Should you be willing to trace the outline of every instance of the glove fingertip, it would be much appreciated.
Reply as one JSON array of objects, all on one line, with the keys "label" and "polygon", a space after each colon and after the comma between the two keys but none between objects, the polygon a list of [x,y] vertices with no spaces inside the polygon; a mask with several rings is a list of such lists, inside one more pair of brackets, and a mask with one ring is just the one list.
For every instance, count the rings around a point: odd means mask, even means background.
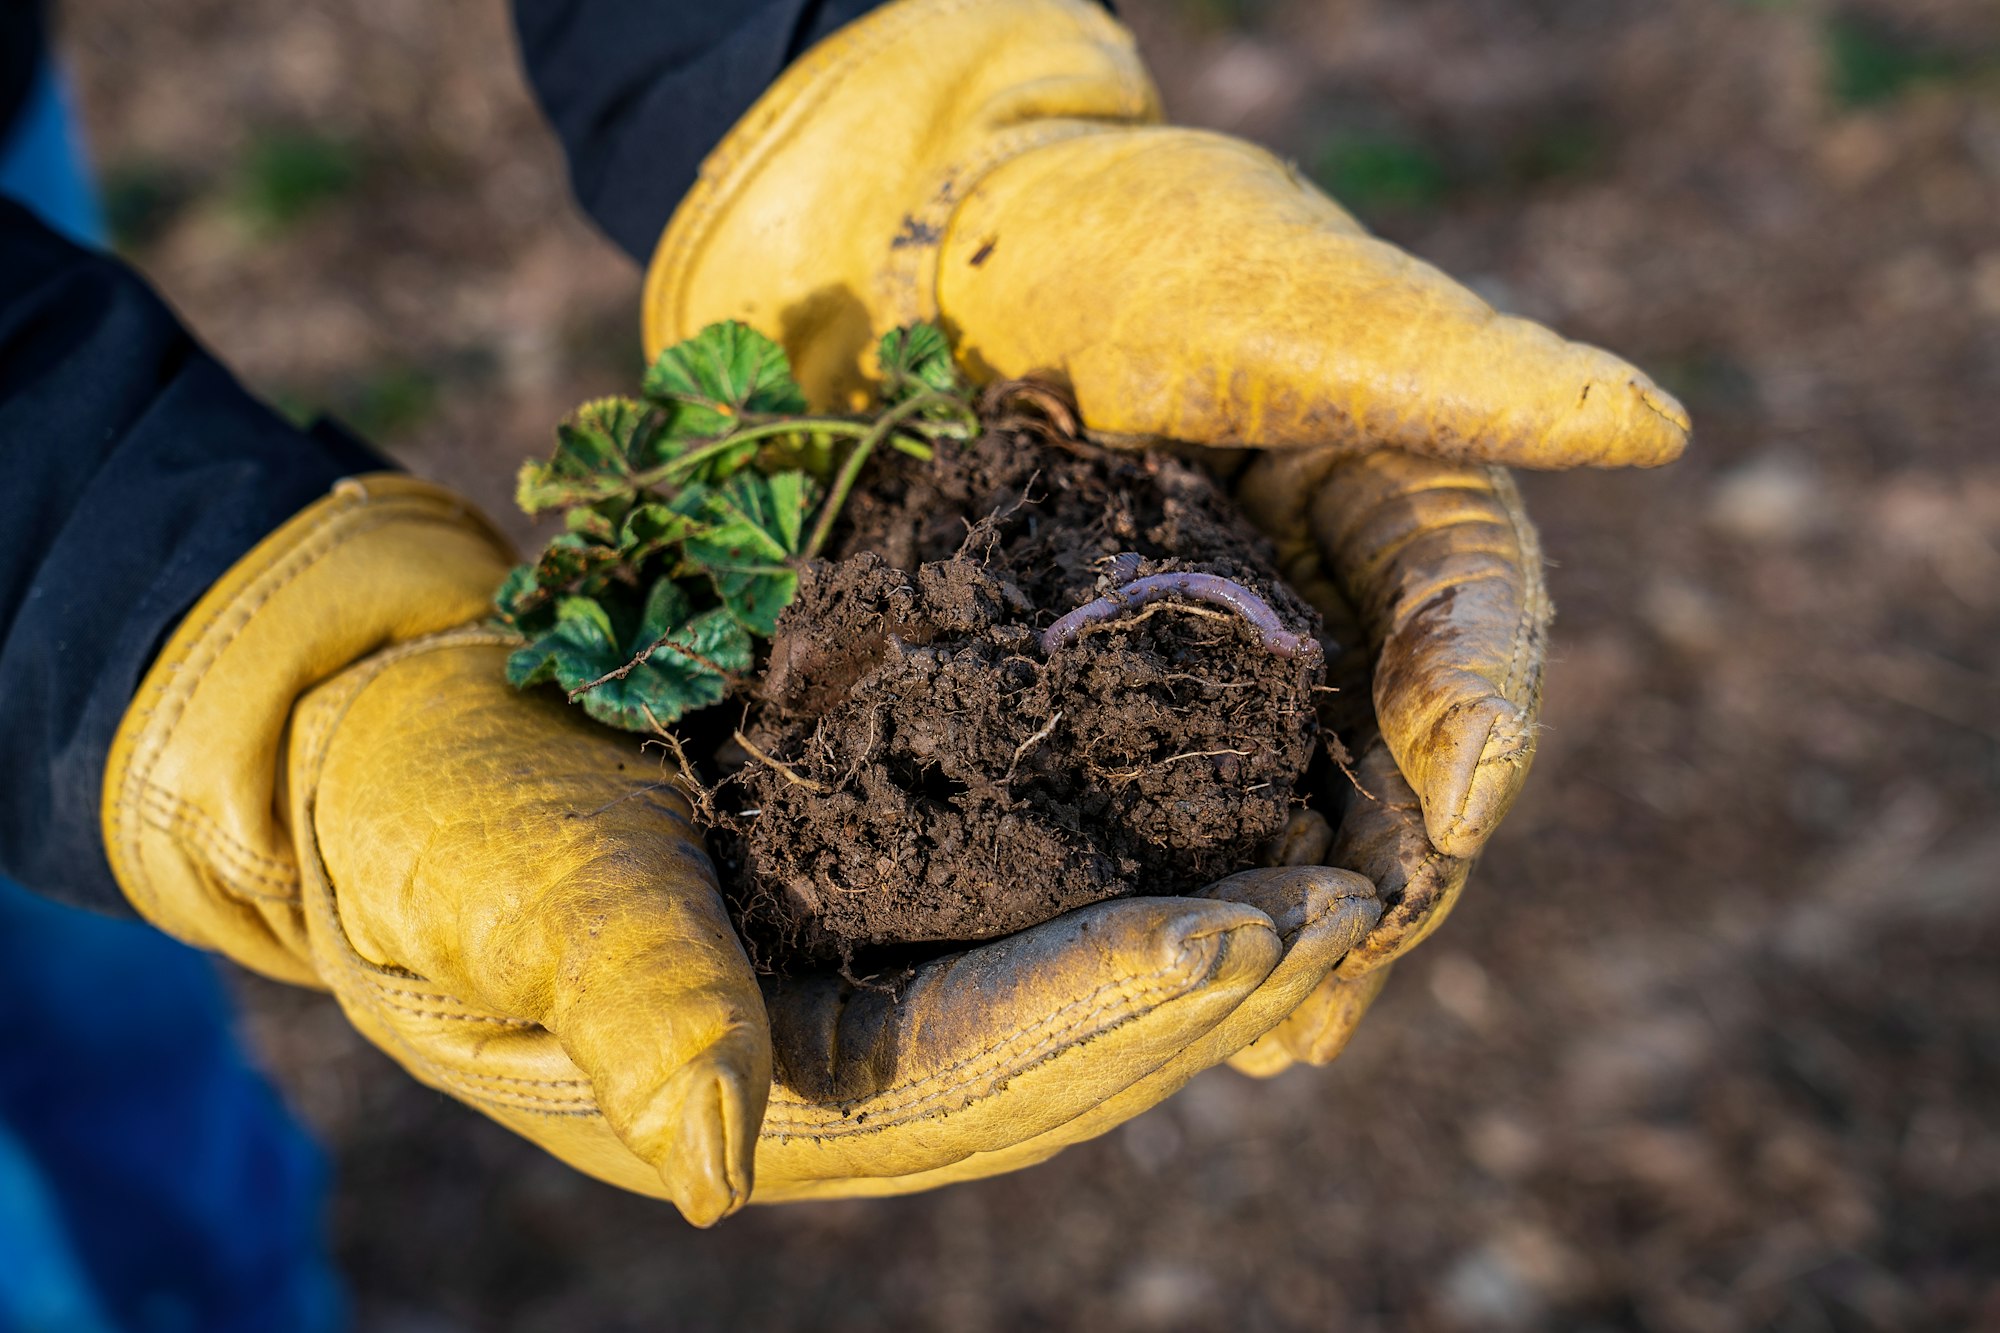
[{"label": "glove fingertip", "polygon": [[754,1185],[754,1152],[769,1081],[758,1082],[748,1053],[731,1048],[743,1044],[726,1037],[681,1068],[659,1095],[662,1105],[675,1105],[672,1136],[656,1167],[670,1197],[689,1224],[707,1228],[746,1205]]},{"label": "glove fingertip", "polygon": [[1424,749],[1432,756],[1420,794],[1427,834],[1439,851],[1460,859],[1476,856],[1509,810],[1522,789],[1535,751],[1535,728],[1532,720],[1504,698],[1488,697],[1470,708],[1453,709],[1437,722]]}]

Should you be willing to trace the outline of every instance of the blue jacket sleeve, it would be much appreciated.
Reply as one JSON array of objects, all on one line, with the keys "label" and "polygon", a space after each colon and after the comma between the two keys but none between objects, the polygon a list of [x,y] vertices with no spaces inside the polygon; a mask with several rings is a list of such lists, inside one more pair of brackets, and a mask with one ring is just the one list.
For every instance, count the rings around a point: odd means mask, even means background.
[{"label": "blue jacket sleeve", "polygon": [[98,822],[99,794],[111,737],[161,641],[210,584],[255,543],[345,475],[387,466],[367,449],[329,427],[301,432],[249,395],[181,326],[164,304],[123,264],[64,242],[21,207],[0,200],[0,873],[59,900],[111,911],[127,910],[104,856]]},{"label": "blue jacket sleeve", "polygon": [[701,160],[792,60],[824,36],[879,5],[884,0],[598,0],[514,0],[514,16],[528,78],[565,148],[574,192],[583,208],[615,242],[643,265],[673,210],[694,182]]}]

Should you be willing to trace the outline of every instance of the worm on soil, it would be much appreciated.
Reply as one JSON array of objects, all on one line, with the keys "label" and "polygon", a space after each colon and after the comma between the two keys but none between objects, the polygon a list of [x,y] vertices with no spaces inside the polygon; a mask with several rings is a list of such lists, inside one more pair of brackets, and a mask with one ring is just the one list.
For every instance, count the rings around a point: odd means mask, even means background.
[{"label": "worm on soil", "polygon": [[1259,631],[1262,648],[1273,655],[1289,659],[1304,653],[1318,654],[1320,647],[1315,639],[1286,630],[1269,604],[1252,590],[1222,576],[1206,573],[1179,571],[1150,575],[1124,584],[1106,595],[1069,612],[1043,631],[1039,642],[1044,656],[1050,655],[1076,638],[1087,625],[1110,621],[1159,598],[1175,595],[1221,607],[1239,616]]}]

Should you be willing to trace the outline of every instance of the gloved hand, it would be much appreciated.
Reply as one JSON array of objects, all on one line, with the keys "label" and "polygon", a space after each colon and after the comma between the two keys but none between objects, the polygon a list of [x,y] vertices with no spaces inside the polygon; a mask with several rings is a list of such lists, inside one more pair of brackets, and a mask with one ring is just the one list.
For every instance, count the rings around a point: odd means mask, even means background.
[{"label": "gloved hand", "polygon": [[[1017,1016],[944,1001],[910,1015],[828,980],[779,989],[772,1011],[776,1028],[814,1036],[801,1052],[779,1037],[778,1079],[759,1157],[759,1198],[903,1193],[1022,1168],[1114,1127],[1170,1096],[1196,1074],[1221,1062],[1262,1077],[1299,1062],[1325,1064],[1339,1054],[1400,956],[1442,923],[1465,885],[1476,854],[1520,789],[1532,757],[1549,618],[1539,545],[1506,471],[1492,466],[1461,466],[1389,453],[1349,457],[1327,450],[1256,455],[1236,483],[1237,502],[1274,539],[1287,580],[1321,610],[1348,655],[1330,666],[1333,678],[1370,677],[1372,695],[1353,711],[1380,724],[1349,775],[1336,775],[1326,808],[1346,807],[1337,829],[1306,819],[1279,850],[1280,868],[1244,872],[1204,891],[1204,897],[1252,904],[1277,927],[1283,954],[1258,983],[1247,973],[1237,985],[1243,999],[1211,1026],[1144,1049],[1145,1066],[1093,1104],[1065,1103],[1059,1124],[991,1146],[955,1134],[961,1101],[929,1102],[931,1065],[904,1062],[898,1040],[943,1020],[953,1030],[1012,1032]],[[883,1113],[937,1117],[933,1141],[953,1159],[922,1170],[906,1158],[870,1156],[864,1145]],[[1078,1044],[1063,1051],[1064,1077],[1100,1085],[1108,1064],[1132,1061],[1132,1050]],[[792,1125],[836,1141],[835,1170],[800,1181],[808,1149],[777,1137]],[[1173,903],[1140,898],[1099,905],[962,957],[1002,951],[1042,934],[1074,929],[1091,912]],[[1102,960],[1108,975],[1144,976],[1157,962],[1138,950],[1118,949]],[[1234,998],[1217,989],[1218,1009]]]},{"label": "gloved hand", "polygon": [[1094,0],[895,0],[825,39],[792,65],[720,144],[662,237],[649,270],[644,307],[648,356],[716,321],[736,317],[781,340],[810,398],[824,407],[865,399],[868,352],[880,331],[920,318],[941,321],[976,379],[1032,375],[1068,384],[1093,435],[1231,445],[1404,449],[1429,455],[1539,467],[1666,463],[1683,449],[1689,422],[1681,406],[1626,362],[1495,311],[1432,268],[1368,236],[1347,213],[1271,154],[1229,137],[1159,125],[1158,98],[1125,31]]},{"label": "gloved hand", "polygon": [[812,979],[773,987],[769,1011],[721,906],[711,867],[672,785],[632,739],[597,727],[553,696],[512,691],[502,673],[511,638],[478,625],[511,561],[503,542],[448,493],[404,477],[351,481],[272,535],[217,584],[168,640],[121,725],[107,771],[103,822],[111,866],[135,907],[163,930],[280,979],[330,988],[356,1027],[421,1080],[470,1104],[591,1175],[672,1200],[701,1224],[757,1198],[886,1191],[1037,1138],[1080,1137],[1069,1126],[1206,1041],[1224,1055],[1295,1007],[1380,915],[1371,887],[1358,876],[1316,867],[1249,872],[1197,898],[1111,902],[924,968],[897,1004]]},{"label": "gloved hand", "polygon": [[1539,539],[1504,468],[1453,464],[1393,453],[1341,457],[1336,450],[1257,454],[1238,481],[1236,498],[1245,511],[1275,541],[1285,577],[1325,615],[1339,640],[1366,658],[1374,736],[1342,782],[1347,807],[1323,859],[1367,876],[1386,906],[1380,923],[1293,1014],[1229,1061],[1241,1071],[1268,1076],[1297,1061],[1322,1065],[1336,1057],[1386,980],[1390,964],[1441,925],[1468,879],[1474,860],[1521,790],[1533,758],[1552,607],[1545,585]]},{"label": "gloved hand", "polygon": [[140,913],[169,933],[280,979],[331,989],[356,1027],[423,1081],[470,1103],[583,1169],[632,1188],[670,1196],[692,1220],[708,1222],[742,1201],[771,1066],[763,1005],[682,805],[632,745],[581,720],[558,699],[514,693],[503,681],[508,637],[477,627],[512,562],[505,543],[452,495],[417,481],[385,475],[347,482],[266,539],[210,590],[164,646],[121,724],[107,768],[103,826],[113,872]]}]

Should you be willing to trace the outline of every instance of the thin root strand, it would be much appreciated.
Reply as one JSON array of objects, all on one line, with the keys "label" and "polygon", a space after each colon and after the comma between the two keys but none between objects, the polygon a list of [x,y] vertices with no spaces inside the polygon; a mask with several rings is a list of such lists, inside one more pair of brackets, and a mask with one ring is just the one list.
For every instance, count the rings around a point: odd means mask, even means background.
[{"label": "thin root strand", "polygon": [[1008,768],[1001,781],[1002,786],[1010,785],[1021,760],[1032,747],[1049,737],[1063,718],[1063,713],[1058,709],[1040,729],[1025,739],[1014,751]]},{"label": "thin root strand", "polygon": [[754,744],[739,728],[733,732],[733,738],[753,758],[771,768],[792,784],[817,794],[825,794],[832,790],[824,784],[799,774],[786,764],[768,755]]}]

